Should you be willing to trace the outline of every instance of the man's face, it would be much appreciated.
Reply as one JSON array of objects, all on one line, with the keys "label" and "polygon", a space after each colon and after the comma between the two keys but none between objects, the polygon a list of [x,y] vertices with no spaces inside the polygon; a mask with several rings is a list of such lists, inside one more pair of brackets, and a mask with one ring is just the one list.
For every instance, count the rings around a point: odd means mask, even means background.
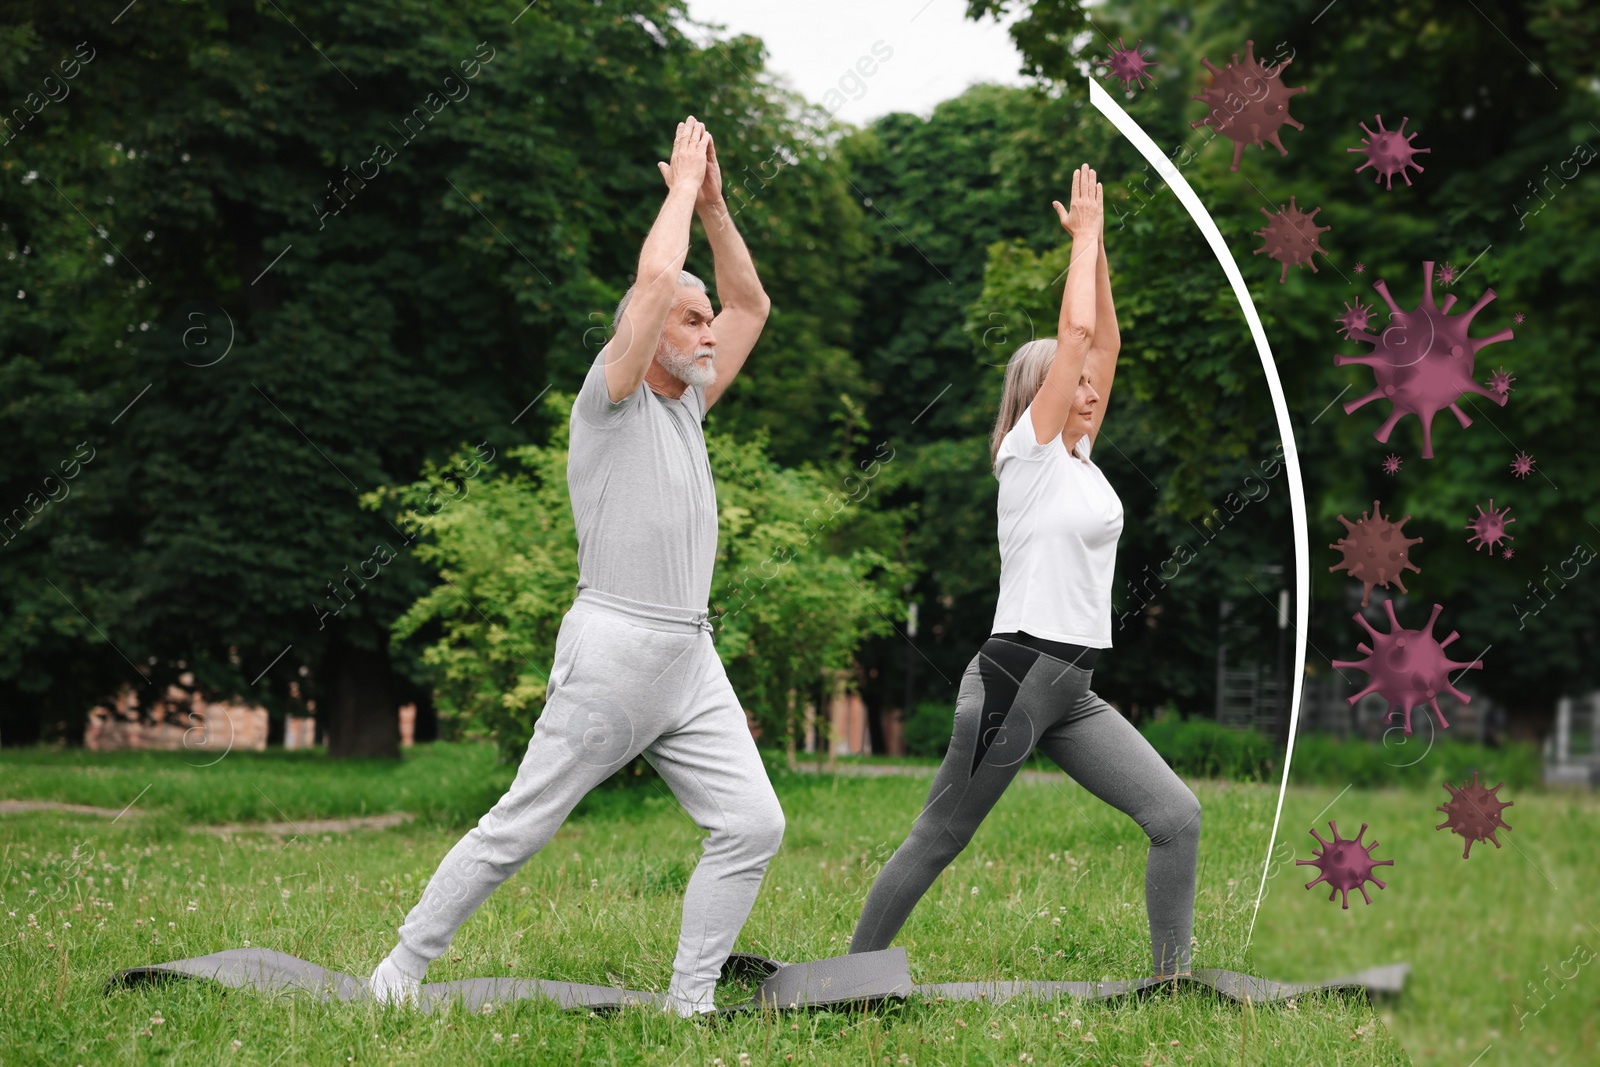
[{"label": "man's face", "polygon": [[655,357],[673,375],[691,385],[705,385],[715,380],[714,357],[716,338],[711,329],[713,310],[706,294],[692,287],[680,286],[664,323],[662,335]]}]

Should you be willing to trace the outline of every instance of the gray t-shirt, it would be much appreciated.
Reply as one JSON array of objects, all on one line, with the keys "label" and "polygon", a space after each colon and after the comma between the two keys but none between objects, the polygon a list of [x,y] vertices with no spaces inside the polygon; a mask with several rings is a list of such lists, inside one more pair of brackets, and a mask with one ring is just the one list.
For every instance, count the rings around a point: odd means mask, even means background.
[{"label": "gray t-shirt", "polygon": [[706,411],[704,387],[688,386],[679,400],[662,397],[645,384],[619,402],[610,402],[605,379],[604,350],[595,358],[574,403],[570,423],[568,482],[578,544],[579,590],[587,588],[659,605],[707,611],[718,536],[715,490],[701,424]]}]

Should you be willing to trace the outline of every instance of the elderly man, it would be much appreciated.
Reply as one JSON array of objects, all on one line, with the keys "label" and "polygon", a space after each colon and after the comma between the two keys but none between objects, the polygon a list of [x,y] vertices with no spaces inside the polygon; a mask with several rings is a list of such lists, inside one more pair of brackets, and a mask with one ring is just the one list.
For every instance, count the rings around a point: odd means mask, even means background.
[{"label": "elderly man", "polygon": [[[692,115],[677,128],[670,164],[657,164],[670,190],[640,254],[636,280],[618,305],[613,338],[594,361],[571,409],[568,481],[578,543],[579,591],[559,630],[543,711],[511,789],[446,856],[369,981],[376,997],[384,1002],[412,999],[429,963],[446,951],[456,931],[488,895],[549,841],[580,798],[642,751],[708,838],[685,893],[679,941],[667,1000],[680,1016],[712,1012],[714,986],[783,835],[784,817],[713,643],[707,609],[718,533],[716,498],[701,422],[737,375],[763,328],[770,305],[722,196],[720,171],[711,134]],[[715,315],[702,282],[684,270],[692,213],[700,215],[712,249],[722,311]]]}]

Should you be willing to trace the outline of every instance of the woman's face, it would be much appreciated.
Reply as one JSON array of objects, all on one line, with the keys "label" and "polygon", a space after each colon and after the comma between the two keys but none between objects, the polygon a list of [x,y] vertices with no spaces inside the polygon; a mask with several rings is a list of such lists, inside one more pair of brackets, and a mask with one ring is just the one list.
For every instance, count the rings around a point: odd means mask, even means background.
[{"label": "woman's face", "polygon": [[1088,433],[1091,427],[1093,418],[1101,398],[1091,382],[1087,371],[1080,379],[1075,394],[1073,408],[1069,415],[1062,434],[1066,438],[1073,438]]}]

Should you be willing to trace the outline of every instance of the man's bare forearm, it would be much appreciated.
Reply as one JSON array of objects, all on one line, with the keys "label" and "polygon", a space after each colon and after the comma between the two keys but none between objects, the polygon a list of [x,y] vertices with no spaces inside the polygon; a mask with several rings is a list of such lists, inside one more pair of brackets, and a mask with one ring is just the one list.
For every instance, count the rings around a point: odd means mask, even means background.
[{"label": "man's bare forearm", "polygon": [[635,284],[642,287],[654,286],[663,278],[669,279],[666,288],[669,293],[677,285],[677,276],[686,261],[690,234],[690,222],[694,214],[695,189],[682,185],[671,188],[641,250]]},{"label": "man's bare forearm", "polygon": [[697,206],[697,212],[704,226],[713,255],[717,294],[723,309],[735,308],[765,317],[771,303],[761,285],[751,256],[724,201],[720,199],[713,203]]}]

